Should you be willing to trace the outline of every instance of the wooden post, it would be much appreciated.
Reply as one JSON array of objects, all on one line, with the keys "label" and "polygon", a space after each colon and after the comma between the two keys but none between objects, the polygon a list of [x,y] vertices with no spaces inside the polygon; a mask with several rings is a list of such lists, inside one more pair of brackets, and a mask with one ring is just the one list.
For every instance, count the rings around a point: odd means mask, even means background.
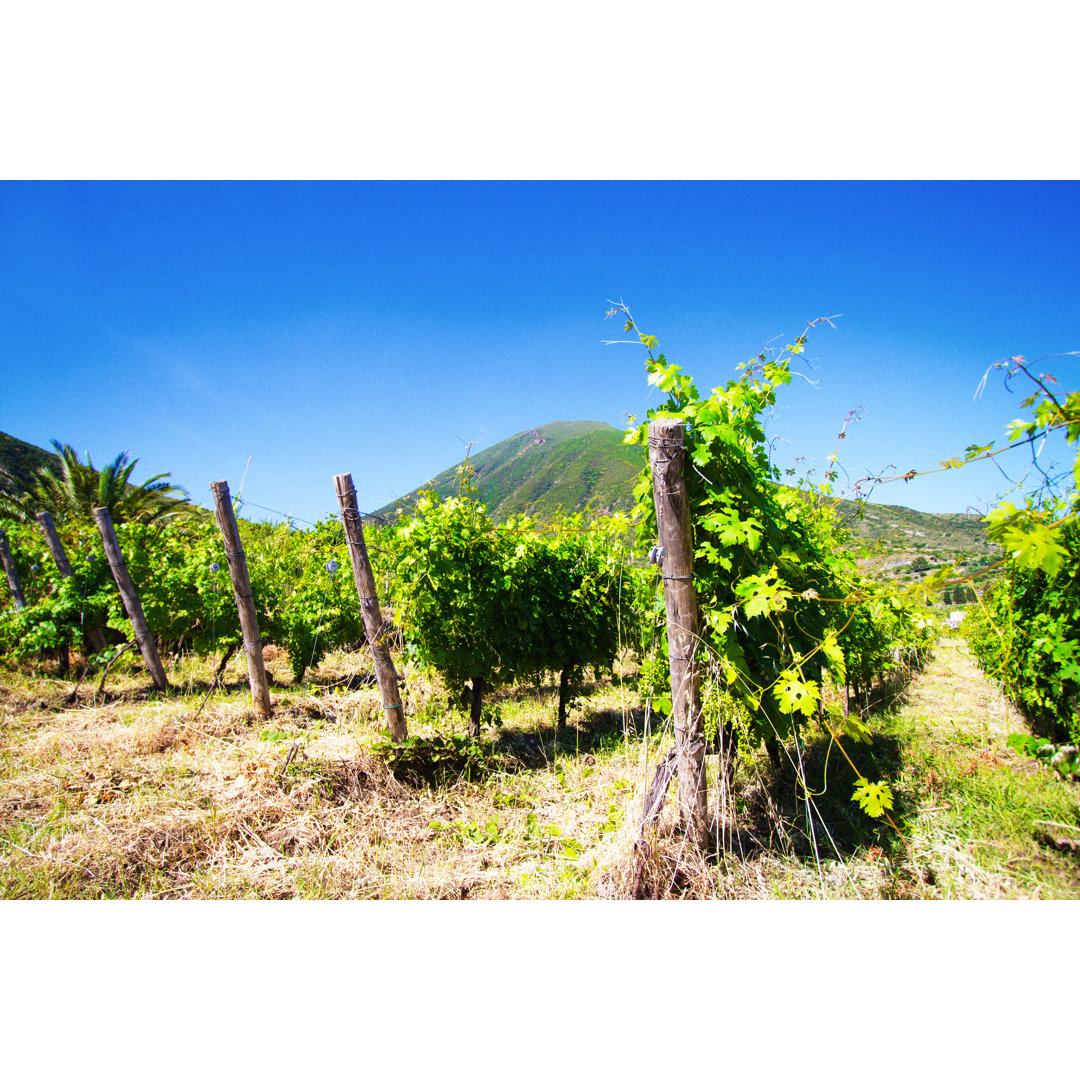
[{"label": "wooden post", "polygon": [[397,673],[385,641],[385,627],[379,604],[374,577],[370,564],[351,474],[341,474],[334,477],[335,489],[343,522],[367,639],[371,651],[392,741],[401,742],[409,736],[398,686]]},{"label": "wooden post", "polygon": [[210,484],[215,506],[215,518],[224,540],[229,569],[242,630],[251,693],[259,714],[264,718],[269,717],[272,709],[255,607],[245,558],[233,509],[227,481],[217,481]]},{"label": "wooden post", "polygon": [[128,571],[119,546],[109,511],[106,507],[96,507],[92,512],[100,534],[108,561],[147,668],[157,689],[164,693],[168,688],[168,682],[152,635],[147,624],[139,597]]},{"label": "wooden post", "polygon": [[[35,516],[38,521],[61,576],[66,579],[73,576],[73,568],[69,561],[52,519],[49,511],[42,511]],[[107,646],[102,630],[96,626],[90,626],[85,629],[86,639],[94,653],[99,653],[105,650]]]},{"label": "wooden post", "polygon": [[27,605],[21,589],[16,567],[13,560],[5,532],[0,528],[0,560],[2,560],[10,590],[14,599],[16,610],[24,610]]},{"label": "wooden post", "polygon": [[655,420],[649,426],[649,451],[660,548],[659,557],[666,603],[672,710],[676,744],[680,816],[685,831],[700,848],[706,846],[708,838],[705,748],[698,670],[695,655],[699,640],[698,606],[693,581],[693,548],[688,491],[683,473],[685,426],[684,421],[672,418]]},{"label": "wooden post", "polygon": [[35,515],[61,575],[65,579],[73,576],[73,568],[67,557],[49,511],[43,511]]}]

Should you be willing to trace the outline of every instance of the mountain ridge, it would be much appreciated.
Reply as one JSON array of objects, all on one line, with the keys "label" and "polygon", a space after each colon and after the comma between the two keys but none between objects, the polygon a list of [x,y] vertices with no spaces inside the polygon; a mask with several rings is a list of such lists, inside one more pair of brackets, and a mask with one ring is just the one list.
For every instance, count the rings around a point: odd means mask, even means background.
[{"label": "mountain ridge", "polygon": [[625,445],[622,431],[602,421],[555,421],[521,431],[439,473],[422,486],[376,511],[379,516],[390,517],[410,509],[423,490],[433,490],[444,499],[457,491],[459,483],[458,471],[466,462],[473,467],[472,479],[493,519],[499,521],[523,512],[546,518],[561,510],[567,512],[586,511],[598,516],[632,508],[634,481],[646,463],[645,448]]},{"label": "mountain ridge", "polygon": [[[492,518],[498,522],[521,512],[545,519],[558,511],[588,513],[597,516],[633,508],[633,488],[647,461],[645,447],[625,445],[623,432],[608,424],[594,421],[557,421],[520,432],[465,460],[473,466],[473,484]],[[864,503],[840,499],[836,503],[837,516],[851,537],[851,546],[861,550],[891,573],[900,570],[919,556],[976,566],[996,559],[996,547],[987,540],[985,527],[980,514],[923,512],[899,505]],[[375,512],[387,519],[409,511],[423,490],[433,490],[444,499],[458,492],[461,461],[418,488]]]},{"label": "mountain ridge", "polygon": [[[596,517],[633,508],[633,488],[647,461],[645,447],[625,445],[623,431],[601,421],[555,421],[519,432],[465,459],[473,468],[473,483],[494,521],[525,513],[545,520],[558,512],[583,512]],[[835,506],[841,521],[852,536],[854,546],[873,550],[883,564],[901,566],[919,554],[942,560],[953,558],[967,564],[995,555],[996,547],[987,541],[981,515],[965,513],[934,514],[892,504],[862,504],[840,499]],[[0,431],[0,465],[25,483],[34,467],[60,464],[57,455]],[[413,506],[421,491],[433,489],[444,498],[457,493],[461,462],[437,474],[426,484],[376,511],[376,517],[391,518]]]},{"label": "mountain ridge", "polygon": [[[31,482],[35,470],[42,467],[59,468],[60,458],[54,453],[0,431],[0,466],[23,486]],[[0,475],[0,487],[10,491],[14,489],[4,476]]]}]

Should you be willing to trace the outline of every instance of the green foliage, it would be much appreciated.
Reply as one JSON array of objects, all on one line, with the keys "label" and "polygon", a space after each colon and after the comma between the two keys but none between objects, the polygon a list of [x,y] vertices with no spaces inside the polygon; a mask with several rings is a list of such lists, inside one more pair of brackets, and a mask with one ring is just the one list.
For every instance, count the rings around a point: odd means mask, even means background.
[{"label": "green foliage", "polygon": [[[1023,507],[1007,500],[987,515],[988,533],[1005,551],[1005,577],[984,592],[979,610],[969,614],[963,628],[979,665],[1032,717],[1049,720],[1072,741],[1080,740],[1080,526],[1076,520],[1080,497],[1080,457],[1077,453],[1066,488],[1061,492],[1052,478],[1040,470],[1041,482],[1037,490],[1025,495]],[[1014,421],[1009,428],[1010,443],[1020,445],[1041,442],[1054,433],[1064,434],[1067,445],[1075,444],[1080,436],[1080,393],[1074,391],[1062,397],[1050,389],[1056,381],[1049,375],[1035,375],[1022,357],[1015,357],[994,366],[1005,371],[1006,380],[1027,379],[1035,389],[1021,404],[1032,416]]]},{"label": "green foliage", "polygon": [[1006,745],[1016,752],[1036,759],[1043,765],[1053,769],[1064,778],[1080,779],[1080,752],[1074,744],[1055,744],[1050,740],[1016,732],[1007,738]]},{"label": "green foliage", "polygon": [[861,601],[852,605],[848,620],[839,636],[843,646],[844,661],[842,669],[850,686],[859,689],[869,688],[875,678],[885,679],[894,673],[918,669],[926,662],[938,635],[937,625],[908,599],[883,586],[862,582]]},{"label": "green foliage", "polygon": [[[83,525],[67,530],[66,547],[74,575],[66,580],[61,576],[37,524],[5,523],[5,530],[28,605],[23,611],[7,610],[0,612],[0,653],[14,660],[35,656],[43,650],[74,648],[89,652],[85,632],[94,626],[104,626],[108,621],[114,600],[120,601],[100,544],[96,528]],[[5,595],[4,604],[10,603],[10,597]]]},{"label": "green foliage", "polygon": [[968,614],[962,629],[979,664],[1032,717],[1050,720],[1072,741],[1080,740],[1080,527],[1070,522],[1058,530],[1058,542],[1064,553],[1057,572],[1052,575],[1017,561],[1009,566],[1005,578],[984,592],[980,606]]},{"label": "green foliage", "polygon": [[856,782],[855,791],[851,797],[852,801],[856,801],[868,816],[875,818],[880,817],[893,807],[893,797],[887,781],[872,783],[860,776]]},{"label": "green foliage", "polygon": [[1026,508],[1020,511],[1010,502],[1004,502],[986,515],[989,536],[1007,551],[1011,566],[1021,570],[1041,570],[1050,577],[1055,576],[1065,563],[1068,553],[1054,535],[1053,509],[1047,511],[1038,509],[1029,499]]},{"label": "green foliage", "polygon": [[959,605],[977,602],[978,597],[975,591],[970,585],[959,584],[951,589],[945,588],[942,598],[942,602],[946,605]]},{"label": "green foliage", "polygon": [[[897,631],[912,619],[910,609],[859,577],[852,557],[843,551],[827,487],[812,495],[780,486],[778,470],[771,464],[761,417],[775,403],[777,390],[792,381],[788,354],[777,360],[764,353],[739,368],[742,375],[704,397],[688,375],[649,348],[648,380],[669,396],[648,418],[677,417],[685,421],[688,467],[684,469],[694,530],[694,581],[701,613],[703,643],[730,692],[751,720],[750,741],[786,736],[818,711],[826,671],[841,682],[850,669],[860,678],[895,654]],[[651,475],[645,471],[638,486],[642,547],[651,543],[656,529]],[[644,445],[648,439],[648,422],[631,428],[626,441]],[[799,354],[806,344],[806,333],[787,349],[789,355]]]},{"label": "green foliage", "polygon": [[[340,522],[330,518],[306,532],[239,521],[263,643],[275,643],[288,650],[294,677],[300,679],[308,665],[317,664],[328,648],[354,644],[364,638],[361,613],[345,555]],[[190,517],[161,524],[123,523],[116,527],[117,539],[152,633],[162,651],[208,655],[240,644],[241,631],[223,543],[216,525],[210,519]],[[41,649],[67,645],[85,651],[85,630],[92,625],[107,626],[126,637],[131,635],[130,624],[101,547],[97,528],[76,521],[61,528],[62,538],[75,572],[66,582],[60,577],[37,524],[6,527],[21,576],[27,583],[27,610],[0,613],[0,647],[13,658],[32,656]],[[339,559],[345,562],[333,573],[326,567]]]},{"label": "green foliage", "polygon": [[443,502],[433,493],[424,493],[410,519],[383,539],[393,570],[392,595],[410,656],[439,671],[456,687],[479,677],[493,683],[500,673],[512,674],[509,656],[504,658],[508,624],[502,601],[510,583],[500,567],[506,538],[498,533],[483,507],[470,498],[452,498]]},{"label": "green foliage", "polygon": [[450,837],[463,846],[467,842],[477,846],[493,847],[499,842],[500,836],[499,821],[494,817],[483,824],[467,823],[460,818],[448,823],[437,819],[430,822],[430,828],[437,834],[441,833]]},{"label": "green foliage", "polygon": [[434,785],[451,783],[458,779],[472,780],[479,779],[497,767],[499,761],[491,744],[455,735],[436,735],[428,738],[412,737],[396,743],[384,738],[372,746],[373,752],[383,759],[396,778],[414,784],[424,783]]},{"label": "green foliage", "polygon": [[94,468],[90,456],[84,464],[71,446],[53,441],[59,459],[58,464],[35,467],[28,482],[13,474],[4,473],[9,490],[0,489],[0,517],[30,523],[36,513],[45,510],[50,512],[57,526],[78,522],[93,523],[92,510],[99,507],[108,509],[114,526],[129,521],[149,522],[202,513],[188,501],[186,492],[168,482],[169,473],[158,474],[138,485],[130,483],[130,476],[137,462],[124,451],[100,471]]},{"label": "green foliage", "polygon": [[[122,524],[116,528],[118,542],[139,597],[148,626],[165,652],[191,651],[203,655],[241,640],[239,621],[227,572],[224,545],[213,521],[194,520],[170,525]],[[131,634],[128,618],[116,589],[112,589],[109,626],[126,635]]]},{"label": "green foliage", "polygon": [[[362,616],[349,563],[340,521],[331,517],[305,531],[295,529],[287,522],[272,528],[265,526],[245,529],[244,544],[262,639],[282,646],[288,651],[293,677],[299,682],[308,666],[316,666],[329,648],[356,645],[365,640]],[[232,597],[225,571],[225,585]]]},{"label": "green foliage", "polygon": [[633,634],[634,607],[627,548],[620,540],[628,525],[625,519],[617,516],[587,522],[582,514],[557,516],[544,526],[530,518],[509,519],[503,529],[518,540],[504,565],[515,585],[511,601],[516,608],[519,671],[559,671],[587,666],[609,669],[619,651],[624,625],[630,638]]},{"label": "green foliage", "polygon": [[533,519],[518,518],[496,526],[469,487],[463,494],[443,501],[433,491],[422,494],[411,517],[381,539],[387,554],[393,600],[410,655],[438,672],[455,688],[480,680],[491,687],[539,671],[558,671],[583,665],[610,666],[618,652],[621,621],[632,608],[621,588],[626,577],[628,553],[617,537],[625,523],[615,519],[587,524],[580,515],[555,521],[541,530]]}]

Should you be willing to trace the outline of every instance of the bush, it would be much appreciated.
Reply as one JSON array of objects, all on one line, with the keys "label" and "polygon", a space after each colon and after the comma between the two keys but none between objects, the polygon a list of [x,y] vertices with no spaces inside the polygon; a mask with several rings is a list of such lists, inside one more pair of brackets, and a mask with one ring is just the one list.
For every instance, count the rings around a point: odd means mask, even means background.
[{"label": "bush", "polygon": [[542,533],[530,519],[519,519],[496,526],[470,490],[464,495],[443,501],[431,491],[421,496],[411,517],[382,539],[390,558],[393,599],[409,653],[444,676],[457,694],[470,684],[466,696],[471,703],[470,733],[478,734],[484,690],[539,671],[561,672],[560,721],[564,719],[570,671],[583,665],[610,666],[618,652],[620,623],[632,605],[623,602],[621,586],[628,554],[616,538],[617,524],[586,525],[580,517],[563,520]]},{"label": "bush", "polygon": [[1059,571],[1051,577],[1045,571],[1010,564],[1005,577],[987,590],[978,609],[970,612],[962,627],[976,661],[1031,718],[1049,721],[1065,736],[1074,742],[1080,739],[1080,545],[1080,528],[1069,522],[1058,531],[1058,539],[1067,554]]}]

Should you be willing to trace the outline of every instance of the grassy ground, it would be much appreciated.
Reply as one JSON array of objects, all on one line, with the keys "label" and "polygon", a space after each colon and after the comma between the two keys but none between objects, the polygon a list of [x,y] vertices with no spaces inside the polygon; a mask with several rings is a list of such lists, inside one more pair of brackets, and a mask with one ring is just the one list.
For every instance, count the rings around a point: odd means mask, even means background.
[{"label": "grassy ground", "polygon": [[851,802],[851,768],[825,737],[811,732],[778,771],[763,756],[743,763],[729,807],[713,791],[714,849],[703,857],[684,845],[671,804],[642,838],[638,826],[644,793],[668,743],[635,705],[631,672],[589,685],[572,713],[568,731],[556,739],[554,686],[531,685],[495,696],[491,726],[478,746],[464,743],[465,717],[448,709],[445,689],[406,671],[409,734],[440,743],[391,750],[381,737],[381,704],[356,656],[330,656],[306,686],[289,687],[288,664],[269,649],[275,711],[268,721],[257,719],[235,660],[222,690],[209,691],[211,666],[183,660],[168,671],[177,693],[161,699],[134,665],[111,676],[108,692],[96,698],[90,679],[79,688],[46,672],[0,673],[0,898],[564,898],[587,897],[853,898],[1080,897],[1080,800],[1077,788],[1005,749],[1005,737],[1023,724],[981,677],[958,638],[945,638],[934,661],[901,698],[870,714],[873,744],[845,747],[864,776],[889,779],[897,800],[889,822],[870,820]]}]

